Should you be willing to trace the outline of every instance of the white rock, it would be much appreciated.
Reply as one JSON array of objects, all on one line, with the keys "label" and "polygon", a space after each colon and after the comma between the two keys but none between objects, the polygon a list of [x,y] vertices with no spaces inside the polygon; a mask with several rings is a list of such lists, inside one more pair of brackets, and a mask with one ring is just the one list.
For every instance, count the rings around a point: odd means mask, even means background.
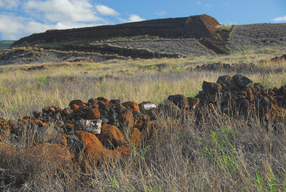
[{"label": "white rock", "polygon": [[87,120],[83,120],[81,121],[83,126],[83,130],[89,132],[96,134],[100,134],[101,132],[101,126],[102,120],[98,119],[97,121]]},{"label": "white rock", "polygon": [[154,104],[144,104],[143,106],[145,110],[149,110],[153,108],[156,108],[156,105]]}]

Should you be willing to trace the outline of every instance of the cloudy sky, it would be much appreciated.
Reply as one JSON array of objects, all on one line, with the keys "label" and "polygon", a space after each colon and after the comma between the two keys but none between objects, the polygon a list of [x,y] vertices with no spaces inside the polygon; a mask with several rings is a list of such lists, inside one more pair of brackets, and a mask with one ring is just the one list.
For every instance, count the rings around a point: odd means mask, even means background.
[{"label": "cloudy sky", "polygon": [[174,0],[104,0],[0,0],[0,40],[15,40],[36,33],[44,32],[48,29],[62,29],[83,27],[101,25],[108,25],[154,19],[160,18],[183,17],[202,14],[207,14],[218,20],[218,22],[229,25],[234,23],[239,24],[266,23],[286,23],[286,0]]}]

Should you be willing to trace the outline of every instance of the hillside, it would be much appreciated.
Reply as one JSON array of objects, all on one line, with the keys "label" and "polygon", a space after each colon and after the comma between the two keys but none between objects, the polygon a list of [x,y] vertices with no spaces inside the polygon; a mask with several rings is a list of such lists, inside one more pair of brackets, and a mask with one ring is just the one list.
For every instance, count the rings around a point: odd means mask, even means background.
[{"label": "hillside", "polygon": [[286,45],[286,23],[272,24],[262,23],[264,24],[258,24],[240,25],[236,26],[234,30],[232,32],[230,37],[229,46],[233,49],[240,48],[244,46],[249,46],[252,48],[258,49],[268,47],[285,47]]},{"label": "hillside", "polygon": [[125,59],[130,58],[135,59],[139,58],[143,59],[160,58],[164,57],[169,58],[194,57],[218,55],[225,55],[247,51],[262,52],[267,49],[268,52],[277,52],[280,48],[285,47],[286,29],[286,24],[261,24],[239,25],[228,26],[222,25],[214,18],[207,15],[198,15],[189,17],[160,19],[115,25],[90,27],[84,28],[60,30],[49,30],[43,33],[33,34],[27,37],[22,38],[11,45],[12,49],[4,51],[0,56],[0,65],[15,64],[43,63],[58,62],[73,62],[77,61],[94,62],[102,61],[112,59]]}]

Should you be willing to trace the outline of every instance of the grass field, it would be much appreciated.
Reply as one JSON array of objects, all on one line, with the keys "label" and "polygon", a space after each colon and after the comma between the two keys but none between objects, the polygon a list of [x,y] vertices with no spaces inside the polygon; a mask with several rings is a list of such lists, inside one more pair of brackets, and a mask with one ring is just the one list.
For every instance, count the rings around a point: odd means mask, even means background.
[{"label": "grass field", "polygon": [[[195,124],[181,120],[173,120],[161,118],[157,119],[158,125],[155,133],[152,137],[152,145],[141,148],[130,146],[132,150],[130,158],[123,162],[113,162],[110,166],[100,167],[90,167],[90,174],[83,173],[79,167],[72,162],[65,162],[63,168],[57,171],[55,176],[46,176],[48,172],[54,168],[47,162],[46,167],[38,166],[41,162],[38,157],[32,158],[23,154],[25,147],[11,145],[14,153],[2,152],[0,162],[0,175],[1,189],[5,191],[128,191],[286,191],[286,165],[285,161],[286,143],[285,124],[272,122],[264,123],[255,118],[243,119],[234,119],[229,117],[224,120],[214,114],[199,127]],[[64,108],[68,107],[69,102],[74,99],[79,99],[85,102],[90,98],[103,97],[110,99],[119,99],[123,102],[131,100],[140,103],[144,101],[151,101],[157,105],[170,95],[177,94],[193,97],[201,91],[203,81],[215,82],[222,75],[233,75],[237,74],[237,69],[209,71],[186,71],[186,67],[216,62],[231,63],[254,63],[255,71],[242,71],[241,73],[249,78],[254,82],[259,82],[267,88],[279,87],[286,84],[286,62],[269,62],[272,57],[284,54],[285,50],[281,49],[274,52],[250,50],[226,56],[208,56],[188,58],[170,59],[131,60],[123,61],[113,60],[100,63],[88,63],[44,64],[46,69],[35,71],[25,71],[33,65],[22,66],[1,66],[2,73],[0,77],[0,117],[7,119],[18,119],[30,114],[35,110],[41,111],[46,106],[54,105]],[[113,75],[119,79],[106,79],[99,83],[98,78],[107,75]],[[269,61],[260,65],[260,60]],[[75,82],[69,78],[75,76]],[[164,66],[161,70],[157,66]]]}]

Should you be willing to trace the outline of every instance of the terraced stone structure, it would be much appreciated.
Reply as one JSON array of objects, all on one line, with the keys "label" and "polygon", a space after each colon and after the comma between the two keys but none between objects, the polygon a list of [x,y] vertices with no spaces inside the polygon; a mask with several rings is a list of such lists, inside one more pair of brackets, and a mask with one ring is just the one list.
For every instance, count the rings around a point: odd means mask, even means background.
[{"label": "terraced stone structure", "polygon": [[56,30],[47,30],[46,32],[42,33],[33,34],[27,37],[22,38],[11,45],[11,47],[17,46],[26,43],[34,44],[37,43],[45,43],[86,39],[94,40],[99,39],[106,39],[114,37],[143,36],[141,35],[158,36],[164,38],[199,38],[201,37],[212,38],[214,35],[216,27],[220,23],[217,20],[210,16],[203,14],[204,15],[199,15],[187,17],[175,18],[160,19],[137,22],[128,23],[115,25],[109,25],[92,27],[80,28],[76,29]]}]

